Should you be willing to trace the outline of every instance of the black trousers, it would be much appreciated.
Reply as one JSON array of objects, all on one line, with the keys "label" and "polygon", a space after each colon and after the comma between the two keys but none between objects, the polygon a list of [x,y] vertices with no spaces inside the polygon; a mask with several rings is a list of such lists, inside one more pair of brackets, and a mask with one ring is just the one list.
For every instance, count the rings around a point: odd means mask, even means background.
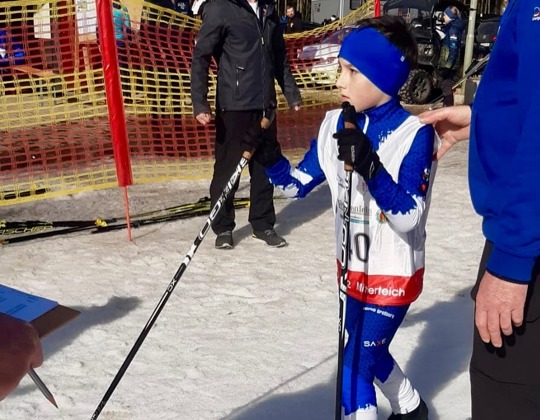
[{"label": "black trousers", "polygon": [[[481,339],[475,326],[474,332],[473,351],[470,366],[471,391],[472,403],[472,420],[540,420],[540,276],[540,257],[533,270],[531,282],[529,286],[525,309],[525,321],[523,325],[515,330],[512,336],[504,337],[502,349],[497,349],[490,344],[485,344]],[[486,241],[479,269],[478,278],[471,294],[474,300],[480,281],[485,272],[486,263],[493,247],[492,243]]]},{"label": "black trousers", "polygon": [[447,107],[454,105],[454,93],[452,88],[454,83],[454,77],[457,71],[450,69],[444,69],[441,71],[442,79],[441,84],[441,88],[443,96],[443,106]]},{"label": "black trousers", "polygon": [[[254,124],[259,124],[262,117],[262,110],[260,111],[217,111],[215,120],[216,126],[215,161],[213,177],[210,187],[211,202],[213,206],[217,201],[239,162],[243,152],[241,144],[241,140],[247,130]],[[249,161],[250,185],[250,203],[248,220],[253,230],[260,231],[273,229],[276,219],[273,198],[274,187],[270,182],[265,172],[264,167],[257,162],[255,156]],[[237,182],[228,198],[212,224],[213,231],[217,234],[227,231],[232,231],[235,227],[234,196],[238,188],[239,182]],[[275,119],[270,128],[264,132],[265,141],[277,141],[277,129]]]}]

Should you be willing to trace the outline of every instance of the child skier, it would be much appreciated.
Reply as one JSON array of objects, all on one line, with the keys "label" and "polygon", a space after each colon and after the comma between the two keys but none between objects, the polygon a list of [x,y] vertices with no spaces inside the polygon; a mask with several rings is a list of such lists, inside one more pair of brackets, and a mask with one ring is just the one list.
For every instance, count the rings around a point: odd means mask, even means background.
[{"label": "child skier", "polygon": [[[401,18],[386,17],[362,20],[343,42],[339,56],[341,72],[336,84],[343,101],[348,101],[357,110],[357,128],[344,128],[342,110],[329,111],[321,125],[317,141],[313,141],[302,162],[295,168],[281,155],[279,144],[262,143],[253,157],[265,164],[270,180],[289,197],[303,197],[326,179],[330,187],[336,226],[336,249],[339,267],[342,241],[343,207],[345,196],[346,174],[343,161],[353,166],[350,224],[350,240],[345,328],[348,335],[343,357],[342,408],[346,419],[377,420],[375,383],[389,400],[393,411],[390,419],[424,420],[428,418],[428,408],[389,352],[389,346],[410,305],[421,294],[424,268],[425,225],[429,203],[430,187],[435,168],[432,161],[436,140],[433,128],[422,124],[401,107],[397,93],[406,80],[417,55],[416,45]],[[245,150],[251,150],[260,144],[248,135],[244,140]]]}]

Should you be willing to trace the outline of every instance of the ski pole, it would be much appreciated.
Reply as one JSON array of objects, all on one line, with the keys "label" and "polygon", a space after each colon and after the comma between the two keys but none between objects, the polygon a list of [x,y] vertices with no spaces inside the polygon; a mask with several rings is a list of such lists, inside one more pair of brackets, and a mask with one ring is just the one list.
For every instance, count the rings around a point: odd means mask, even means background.
[{"label": "ski pole", "polygon": [[[55,229],[63,225],[56,222],[42,222],[31,225],[26,225],[29,227],[22,227],[28,222],[8,222],[5,224],[17,224],[18,228],[6,229],[2,229],[2,225],[0,220],[0,236],[5,235],[22,234],[5,239],[0,239],[0,245],[5,245],[63,235],[85,231],[91,231],[91,233],[100,233],[109,232],[113,230],[124,229],[127,227],[127,223],[120,223],[123,218],[117,219],[108,219],[104,220],[98,219],[92,222],[88,222],[74,223],[72,227],[68,227],[60,229]],[[132,219],[130,222],[131,227],[138,228],[142,226],[209,214],[211,210],[210,205],[210,199],[204,201],[200,201],[187,208],[166,214],[153,216],[148,218]],[[234,209],[240,209],[249,206],[249,198],[235,198],[234,203]],[[23,234],[24,230],[34,233],[28,234]],[[66,222],[59,222],[69,226]]]},{"label": "ski pole", "polygon": [[[342,416],[342,393],[343,371],[343,361],[345,341],[345,326],[346,310],[347,288],[347,277],[349,257],[350,237],[350,208],[352,188],[351,189],[353,168],[350,163],[345,162],[344,167],[346,172],[345,187],[345,196],[343,206],[342,238],[341,257],[341,268],[338,293],[339,293],[339,308],[338,331],[339,336],[338,343],[338,362],[336,384],[335,420],[341,420]],[[344,123],[345,128],[356,128],[356,112],[354,107],[348,101],[342,104]]]},{"label": "ski pole", "polygon": [[[36,220],[28,220],[20,222],[12,222],[4,220],[0,220],[0,235],[10,235],[32,233],[40,232],[45,230],[59,228],[79,228],[90,227],[90,228],[106,226],[126,219],[125,216],[115,218],[87,220],[48,221]],[[209,206],[210,200],[208,197],[203,197],[196,202],[178,205],[162,209],[149,211],[130,216],[132,220],[150,217],[163,217],[181,212],[189,211],[191,209],[197,209],[202,206]]]},{"label": "ski pole", "polygon": [[[145,339],[154,324],[191,261],[199,246],[209,230],[213,221],[228,197],[230,193],[240,176],[243,170],[247,165],[254,151],[244,151],[241,159],[214,206],[211,211],[209,216],[190,249],[184,258],[180,266],[176,272],[139,336],[112,382],[92,415],[91,420],[97,419],[113,393]],[[265,112],[260,124],[263,129],[269,128],[275,115],[275,110],[270,109],[268,114]]]}]

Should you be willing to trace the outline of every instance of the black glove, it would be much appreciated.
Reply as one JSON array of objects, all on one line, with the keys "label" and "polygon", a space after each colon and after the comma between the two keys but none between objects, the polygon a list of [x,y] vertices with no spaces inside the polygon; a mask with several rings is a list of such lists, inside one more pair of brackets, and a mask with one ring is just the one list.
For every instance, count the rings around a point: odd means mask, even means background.
[{"label": "black glove", "polygon": [[257,122],[250,127],[245,133],[241,140],[242,150],[252,152],[259,148],[264,141],[263,130],[259,122]]},{"label": "black glove", "polygon": [[271,140],[265,139],[256,151],[253,157],[257,162],[266,168],[271,168],[280,160],[282,156],[280,144],[277,140]]},{"label": "black glove", "polygon": [[364,179],[368,180],[375,177],[382,165],[377,154],[372,147],[368,137],[359,129],[355,128],[350,128],[341,130],[333,135],[338,144],[338,159],[352,166]]}]

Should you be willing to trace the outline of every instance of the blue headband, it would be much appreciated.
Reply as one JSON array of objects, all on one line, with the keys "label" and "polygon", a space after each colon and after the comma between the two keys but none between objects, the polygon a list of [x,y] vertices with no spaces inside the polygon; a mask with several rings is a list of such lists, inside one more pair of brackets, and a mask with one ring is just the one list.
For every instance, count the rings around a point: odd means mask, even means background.
[{"label": "blue headband", "polygon": [[353,30],[344,40],[340,50],[339,57],[349,62],[383,92],[393,97],[397,96],[399,90],[408,78],[410,68],[410,64],[402,52],[383,35],[376,30],[370,27],[366,27]]},{"label": "blue headband", "polygon": [[458,16],[454,13],[450,7],[448,7],[444,10],[444,14],[446,15],[452,20],[456,19]]}]

